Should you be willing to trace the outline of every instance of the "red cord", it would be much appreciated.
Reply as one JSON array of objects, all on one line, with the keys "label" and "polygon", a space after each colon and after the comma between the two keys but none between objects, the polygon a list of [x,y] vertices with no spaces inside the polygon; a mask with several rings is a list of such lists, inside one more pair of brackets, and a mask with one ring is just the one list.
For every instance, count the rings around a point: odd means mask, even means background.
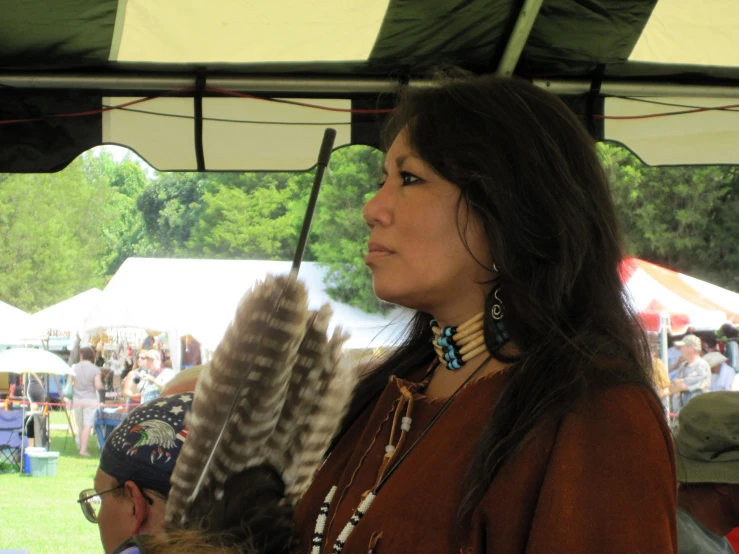
[{"label": "red cord", "polygon": [[654,118],[698,113],[712,111],[734,111],[739,105],[735,104],[736,105],[731,105],[706,108],[698,108],[673,112],[658,113],[630,116],[610,116],[597,114],[593,116],[596,119],[623,120],[633,120]]},{"label": "red cord", "polygon": [[[38,122],[54,118],[65,118],[84,117],[94,115],[98,115],[108,111],[127,108],[134,105],[143,103],[169,95],[174,94],[193,91],[193,88],[186,88],[167,92],[162,95],[143,98],[114,106],[110,106],[98,109],[66,113],[52,114],[37,118],[13,119],[0,120],[0,125]],[[227,96],[260,100],[295,105],[303,107],[328,111],[358,114],[383,114],[392,112],[392,109],[363,109],[337,108],[283,99],[256,96],[223,89],[211,88],[207,88],[206,91],[218,93]]]},{"label": "red cord", "polygon": [[[207,87],[206,91],[232,97],[251,99],[288,104],[324,111],[357,114],[385,114],[393,112],[393,108],[377,109],[366,109],[338,108],[286,99],[258,96],[225,89]],[[84,117],[94,115],[98,115],[111,110],[122,109],[169,95],[192,91],[195,89],[191,87],[167,92],[158,96],[143,98],[118,105],[91,110],[67,113],[53,114],[37,118],[13,119],[0,120],[0,125],[38,122],[56,118],[65,118]],[[679,111],[628,116],[612,116],[595,114],[593,119],[606,120],[637,120],[691,114],[712,111],[733,111],[739,108],[739,104],[700,108]]]},{"label": "red cord", "polygon": [[360,114],[379,114],[390,113],[394,109],[365,109],[337,108],[302,102],[285,99],[281,99],[268,97],[263,97],[217,88],[205,88],[209,92],[214,92],[228,96],[282,103],[322,110],[326,111],[347,113]]}]

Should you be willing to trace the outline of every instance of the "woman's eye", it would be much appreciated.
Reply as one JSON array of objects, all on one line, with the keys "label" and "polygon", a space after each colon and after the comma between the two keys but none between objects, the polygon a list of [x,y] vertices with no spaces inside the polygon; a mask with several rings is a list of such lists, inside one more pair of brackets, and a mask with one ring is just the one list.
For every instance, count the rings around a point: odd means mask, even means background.
[{"label": "woman's eye", "polygon": [[419,182],[420,178],[408,172],[404,171],[401,174],[402,182],[403,186],[415,184]]}]

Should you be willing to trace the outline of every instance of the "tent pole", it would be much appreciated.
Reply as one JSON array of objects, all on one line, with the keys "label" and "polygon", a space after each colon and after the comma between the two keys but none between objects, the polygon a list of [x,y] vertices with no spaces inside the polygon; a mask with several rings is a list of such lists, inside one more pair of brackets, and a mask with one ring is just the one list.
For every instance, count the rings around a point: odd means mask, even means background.
[{"label": "tent pole", "polygon": [[[51,73],[23,74],[0,73],[0,85],[23,89],[55,89],[94,90],[103,95],[114,96],[117,90],[122,95],[131,96],[131,91],[144,92],[168,91],[195,88],[195,77],[188,75],[155,74],[151,75],[123,74],[105,74],[95,75]],[[207,77],[206,87],[242,92],[283,94],[290,96],[305,94],[361,94],[396,93],[400,83],[393,79],[370,77],[341,78],[321,77],[275,77],[239,75]],[[601,96],[668,96],[718,98],[739,98],[739,86],[685,85],[675,83],[605,80],[601,87]],[[535,79],[533,84],[559,95],[579,95],[589,93],[592,82],[580,79],[567,80],[561,79]],[[436,86],[435,81],[428,79],[410,79],[407,85],[411,88],[427,88]],[[184,91],[183,96],[192,96],[193,91]],[[513,60],[513,49],[509,55]]]},{"label": "tent pole", "polygon": [[[325,94],[335,94],[350,93],[355,94],[396,93],[400,82],[394,79],[371,77],[336,78],[330,77],[280,77],[237,75],[218,75],[206,78],[205,87],[253,93]],[[0,85],[26,89],[63,89],[113,91],[169,91],[194,88],[196,78],[190,75],[155,74],[151,75],[133,74],[102,74],[96,75],[52,73],[22,74],[0,73]],[[434,86],[434,81],[426,79],[418,79],[408,83],[413,89]],[[187,91],[186,95],[191,96],[194,91]]]},{"label": "tent pole", "polygon": [[[69,430],[70,430],[74,439],[76,440],[75,432],[72,423],[69,413],[68,409],[67,404],[63,395],[58,378],[58,376],[54,373],[54,378],[57,389],[60,393],[60,399],[63,404],[64,410],[68,423]],[[51,437],[49,433],[49,441]],[[68,377],[71,378],[71,376]]]},{"label": "tent pole", "polygon": [[668,345],[668,336],[670,328],[670,315],[667,311],[660,314],[660,330],[661,358],[665,368],[669,372]]},{"label": "tent pole", "polygon": [[531,32],[543,2],[543,0],[526,0],[521,8],[506,46],[497,68],[496,73],[504,76],[512,76],[520,58],[525,45]]},{"label": "tent pole", "polygon": [[[682,97],[717,98],[739,98],[739,87],[733,86],[719,86],[685,85],[673,83],[626,81],[610,81],[604,80],[599,91],[602,96],[626,96],[643,97],[652,96],[667,97],[671,96]],[[535,79],[532,83],[557,95],[580,95],[590,92],[591,82],[583,80],[547,80]]]}]

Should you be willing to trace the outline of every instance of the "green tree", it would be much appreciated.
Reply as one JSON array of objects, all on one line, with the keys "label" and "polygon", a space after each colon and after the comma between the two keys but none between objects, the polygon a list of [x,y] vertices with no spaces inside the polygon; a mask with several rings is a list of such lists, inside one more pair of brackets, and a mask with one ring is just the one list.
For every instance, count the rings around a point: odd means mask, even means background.
[{"label": "green tree", "polygon": [[150,239],[143,214],[138,207],[138,199],[149,183],[141,166],[130,154],[108,172],[110,197],[105,209],[109,216],[105,220],[102,232],[107,245],[107,250],[101,261],[101,267],[106,275],[113,275],[128,257],[153,255],[155,246]]},{"label": "green tree", "polygon": [[[200,218],[194,226],[187,245],[190,255],[199,257],[291,260],[294,255],[314,177],[314,171],[296,174],[270,173],[233,175],[235,174],[211,175],[206,186]],[[390,307],[373,296],[371,274],[364,263],[368,230],[361,217],[362,206],[374,192],[381,171],[382,155],[375,149],[360,146],[341,149],[333,154],[330,168],[325,175],[304,259],[317,261],[328,270],[326,282],[329,295],[336,300],[348,303],[369,312],[384,311]]]},{"label": "green tree", "polygon": [[362,207],[377,192],[377,184],[381,178],[383,155],[377,149],[361,146],[355,146],[339,150],[332,155],[331,169],[327,174],[319,202],[314,226],[316,239],[312,246],[317,261],[328,270],[326,281],[327,291],[335,300],[347,303],[368,312],[386,312],[391,306],[375,297],[372,287],[372,274],[363,261],[366,255],[369,231],[362,217]]},{"label": "green tree", "polygon": [[165,173],[156,175],[138,197],[137,206],[143,217],[154,255],[173,256],[186,253],[186,245],[190,239],[190,234],[200,218],[203,205],[203,195],[208,179],[207,174],[195,173]]},{"label": "green tree", "polygon": [[110,189],[101,181],[88,179],[84,171],[86,158],[77,159],[64,170],[53,174],[22,174],[6,175],[0,182],[0,299],[27,311],[35,311],[53,304],[92,287],[104,285],[105,280],[99,261],[107,248],[100,229],[106,222],[107,215],[103,209],[110,197]]},{"label": "green tree", "polygon": [[187,246],[192,255],[217,258],[262,259],[278,260],[292,258],[299,231],[298,209],[301,191],[293,186],[277,185],[283,182],[274,176],[265,175],[261,183],[247,186],[242,181],[235,186],[212,180],[207,185],[200,218],[194,227]]},{"label": "green tree", "polygon": [[601,143],[599,147],[600,157],[611,184],[615,204],[625,231],[629,252],[633,255],[720,285],[739,290],[739,251],[734,244],[739,231],[739,220],[736,216],[739,205],[739,173],[736,166],[666,167],[650,167],[643,164],[624,147]]}]

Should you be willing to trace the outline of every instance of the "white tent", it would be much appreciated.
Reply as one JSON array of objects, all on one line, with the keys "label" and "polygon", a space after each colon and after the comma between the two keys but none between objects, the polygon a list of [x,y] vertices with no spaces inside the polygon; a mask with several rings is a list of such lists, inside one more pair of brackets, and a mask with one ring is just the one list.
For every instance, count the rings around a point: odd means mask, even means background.
[{"label": "white tent", "polygon": [[69,333],[72,337],[77,331],[82,331],[85,318],[97,304],[104,293],[99,289],[93,288],[31,315],[31,319],[35,327],[47,331],[59,331]]},{"label": "white tent", "polygon": [[[175,350],[180,336],[191,334],[207,348],[213,349],[217,346],[233,316],[240,298],[254,283],[269,274],[288,274],[292,263],[279,261],[249,261],[129,258],[112,278],[96,306],[85,319],[84,330],[91,331],[103,328],[136,327],[169,333],[173,364],[179,357]],[[399,309],[386,317],[365,312],[330,299],[323,283],[323,270],[314,263],[306,262],[301,265],[300,278],[307,286],[309,293],[309,308],[315,309],[328,302],[333,311],[332,322],[351,332],[351,338],[345,346],[351,349],[373,348],[391,343],[399,337],[406,321],[407,313]]]},{"label": "white tent", "polygon": [[0,302],[0,344],[9,345],[17,345],[24,344],[32,340],[38,340],[40,337],[40,332],[34,325],[31,315],[7,303]]}]

